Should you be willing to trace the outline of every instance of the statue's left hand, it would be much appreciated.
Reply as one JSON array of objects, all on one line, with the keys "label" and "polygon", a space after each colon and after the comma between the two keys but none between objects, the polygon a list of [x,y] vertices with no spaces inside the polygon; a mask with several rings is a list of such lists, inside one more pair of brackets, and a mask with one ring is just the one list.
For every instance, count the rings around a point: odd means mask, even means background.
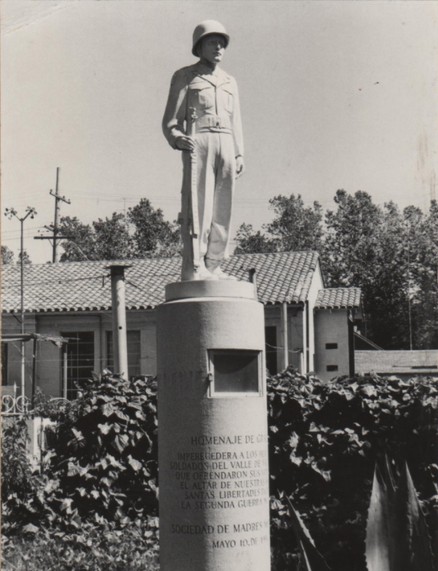
[{"label": "statue's left hand", "polygon": [[237,158],[236,156],[236,178],[239,178],[243,173],[245,169],[243,157],[242,156],[238,156]]},{"label": "statue's left hand", "polygon": [[185,135],[178,136],[175,142],[175,146],[178,150],[187,151],[193,151],[195,148],[195,144],[193,138],[189,136]]}]

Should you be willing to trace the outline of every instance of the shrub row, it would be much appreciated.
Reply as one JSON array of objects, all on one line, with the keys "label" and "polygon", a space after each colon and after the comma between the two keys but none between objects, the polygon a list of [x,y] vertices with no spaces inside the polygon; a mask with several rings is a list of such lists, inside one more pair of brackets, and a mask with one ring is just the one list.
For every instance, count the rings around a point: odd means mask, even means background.
[{"label": "shrub row", "polygon": [[[327,561],[337,571],[365,571],[364,548],[367,509],[375,460],[388,450],[394,458],[407,460],[426,515],[434,544],[438,544],[438,463],[438,388],[434,379],[418,378],[406,380],[373,376],[324,382],[312,376],[303,376],[291,369],[268,379],[268,413],[271,489],[273,568],[277,571],[297,568],[297,554],[285,497],[291,498]],[[31,474],[23,465],[22,447],[10,444],[19,426],[5,433],[3,440],[4,452],[2,481],[3,533],[10,538],[13,534],[34,533],[42,527],[74,536],[87,524],[113,533],[142,522],[142,547],[155,553],[158,548],[157,513],[157,429],[156,384],[154,379],[140,378],[129,383],[116,377],[93,378],[84,386],[81,398],[58,409],[47,403],[40,403],[39,412],[58,420],[58,428],[52,436],[42,475]]]},{"label": "shrub row", "polygon": [[340,379],[328,384],[314,377],[306,377],[289,370],[268,380],[269,438],[272,503],[272,539],[276,561],[275,569],[294,569],[289,565],[296,558],[285,496],[289,497],[302,516],[318,547],[332,568],[338,571],[365,571],[364,549],[367,514],[375,461],[387,451],[396,462],[407,461],[424,510],[427,516],[433,544],[438,547],[438,385],[436,380],[418,377],[407,380],[374,376]]}]

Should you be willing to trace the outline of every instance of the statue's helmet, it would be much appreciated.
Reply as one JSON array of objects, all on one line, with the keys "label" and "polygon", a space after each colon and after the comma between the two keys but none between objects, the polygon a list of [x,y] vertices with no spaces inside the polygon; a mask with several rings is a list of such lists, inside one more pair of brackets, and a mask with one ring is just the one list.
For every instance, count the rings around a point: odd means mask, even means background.
[{"label": "statue's helmet", "polygon": [[217,34],[223,36],[225,40],[225,48],[227,47],[229,42],[230,38],[224,27],[220,22],[213,20],[206,20],[197,25],[193,33],[193,38],[192,51],[193,55],[198,56],[197,50],[199,43],[205,36],[213,34]]}]

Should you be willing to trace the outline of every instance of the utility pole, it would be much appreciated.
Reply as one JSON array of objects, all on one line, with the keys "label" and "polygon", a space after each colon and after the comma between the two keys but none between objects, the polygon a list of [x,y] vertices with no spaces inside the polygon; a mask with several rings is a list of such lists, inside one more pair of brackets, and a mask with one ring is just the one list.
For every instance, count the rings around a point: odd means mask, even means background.
[{"label": "utility pole", "polygon": [[53,240],[52,247],[52,262],[55,263],[58,261],[58,253],[57,249],[58,241],[65,238],[65,237],[58,235],[58,227],[60,208],[60,201],[64,202],[67,204],[71,204],[71,201],[63,196],[59,196],[59,173],[60,169],[57,166],[56,173],[56,183],[55,192],[51,189],[49,194],[55,198],[55,202],[54,221],[53,228],[49,226],[44,227],[49,230],[53,230],[53,234],[50,236],[35,236],[34,239],[46,240]]},{"label": "utility pole", "polygon": [[[14,217],[18,219],[20,223],[20,311],[21,331],[21,335],[24,335],[25,330],[24,323],[24,222],[29,216],[32,220],[37,213],[35,208],[28,206],[26,209],[26,214],[19,218],[17,211],[13,208],[5,208],[5,215],[8,219],[12,219]],[[22,338],[21,343],[21,395],[25,397],[25,362],[24,341]]]},{"label": "utility pole", "polygon": [[59,167],[57,167],[56,174],[56,181],[55,194],[51,189],[49,194],[55,198],[54,226],[53,233],[53,243],[52,262],[54,263],[58,261],[57,251],[58,229],[58,224],[60,208],[60,202],[62,201],[70,205],[70,200],[66,199],[64,196],[60,196],[58,192],[59,176]]}]

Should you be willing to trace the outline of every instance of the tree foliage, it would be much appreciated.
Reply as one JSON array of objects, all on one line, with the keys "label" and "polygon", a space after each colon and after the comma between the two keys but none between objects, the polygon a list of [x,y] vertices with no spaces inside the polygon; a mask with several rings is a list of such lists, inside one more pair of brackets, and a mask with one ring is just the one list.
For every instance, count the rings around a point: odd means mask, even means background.
[{"label": "tree foliage", "polygon": [[426,216],[421,216],[418,222],[418,226],[411,225],[412,233],[417,244],[410,269],[411,283],[412,307],[415,335],[414,343],[419,347],[426,348],[438,348],[438,224],[438,204],[435,200],[431,205],[429,212]]},{"label": "tree foliage", "polygon": [[290,497],[319,549],[331,568],[337,571],[366,571],[364,554],[368,505],[370,500],[375,461],[388,451],[398,464],[408,462],[433,539],[432,543],[437,549],[438,527],[437,512],[438,502],[438,466],[436,462],[438,435],[438,391],[435,380],[417,377],[406,381],[393,377],[389,379],[372,376],[342,379],[327,383],[313,377],[303,376],[291,369],[268,380],[269,442],[272,503],[272,539],[276,570],[297,569],[298,556],[286,499]]},{"label": "tree foliage", "polygon": [[83,396],[75,403],[76,412],[63,419],[53,437],[47,468],[56,482],[50,503],[61,501],[73,519],[87,519],[94,518],[95,522],[133,520],[144,515],[157,515],[157,444],[156,387],[153,381],[140,378],[132,382],[113,376],[105,376],[88,381],[82,386]]},{"label": "tree foliage", "polygon": [[375,205],[367,193],[360,191],[351,196],[341,189],[335,196],[336,210],[326,212],[326,236],[322,255],[324,271],[330,286],[356,286],[362,288],[365,317],[365,334],[378,344],[385,348],[409,348],[409,335],[408,258],[406,254],[406,226],[403,216],[395,204],[389,203],[382,208]]},{"label": "tree foliage", "polygon": [[38,569],[52,571],[159,571],[158,546],[156,539],[152,547],[150,537],[153,533],[150,520],[145,519],[116,530],[110,526],[101,526],[90,523],[83,523],[79,529],[69,531],[37,528],[30,528],[19,536],[9,537],[3,536],[3,552],[2,571],[32,571]]},{"label": "tree foliage", "polygon": [[412,205],[402,210],[393,201],[382,206],[374,204],[370,195],[362,191],[351,194],[339,189],[334,198],[335,207],[323,213],[320,204],[314,203],[311,208],[305,206],[300,195],[278,196],[269,202],[274,214],[273,221],[263,226],[262,230],[255,231],[250,224],[244,224],[236,231],[237,253],[243,253],[300,250],[315,250],[319,252],[327,287],[360,287],[363,293],[364,321],[364,334],[385,349],[403,349],[438,348],[438,207],[435,201],[431,203],[429,212],[425,213]]},{"label": "tree foliage", "polygon": [[12,250],[7,246],[3,245],[1,245],[1,264],[4,265],[8,264],[12,264],[14,260],[14,254]]},{"label": "tree foliage", "polygon": [[[325,382],[290,369],[268,380],[268,414],[272,523],[273,568],[277,571],[297,570],[299,558],[286,498],[291,498],[320,551],[331,567],[337,571],[365,571],[365,540],[367,515],[375,461],[389,450],[396,461],[407,460],[436,549],[438,536],[438,465],[436,461],[438,436],[438,390],[435,380],[419,377],[408,380],[371,376]],[[86,383],[82,397],[57,411],[43,403],[38,410],[58,421],[58,428],[48,442],[49,450],[41,477],[33,476],[26,465],[22,425],[4,434],[2,486],[3,515],[2,532],[7,538],[32,534],[36,537],[34,552],[44,562],[41,546],[41,533],[45,533],[53,553],[59,543],[64,546],[58,555],[67,570],[76,556],[84,569],[103,569],[97,558],[91,526],[96,527],[108,541],[101,541],[109,551],[111,538],[121,548],[110,552],[123,558],[119,566],[108,561],[108,571],[142,567],[129,566],[129,555],[119,541],[127,529],[141,530],[144,546],[157,550],[157,447],[156,384],[153,379],[122,380],[117,377],[106,376]],[[101,553],[99,561],[107,561]]]},{"label": "tree foliage", "polygon": [[81,386],[83,394],[80,398],[57,407],[40,399],[34,413],[56,420],[56,427],[48,436],[48,451],[43,461],[43,473],[40,479],[33,475],[26,452],[26,420],[11,420],[2,443],[3,451],[2,490],[3,514],[3,531],[8,534],[14,534],[28,524],[42,523],[46,525],[77,529],[85,520],[105,526],[111,522],[123,525],[143,517],[156,517],[158,508],[157,491],[157,430],[156,385],[154,380],[146,378],[126,381],[116,376],[105,375],[85,382]]},{"label": "tree foliage", "polygon": [[306,207],[300,194],[296,196],[292,194],[289,198],[280,195],[276,196],[269,201],[271,209],[273,209],[275,216],[274,220],[270,223],[266,225],[266,230],[276,244],[276,251],[285,251],[320,250],[322,244],[321,240],[323,231],[322,226],[322,208],[318,202],[314,201],[311,207]]},{"label": "tree foliage", "polygon": [[58,233],[66,239],[61,243],[64,250],[60,261],[103,260],[128,259],[158,256],[173,256],[179,251],[179,232],[176,225],[165,220],[161,209],[154,209],[148,199],[143,198],[136,206],[129,208],[126,214],[114,212],[111,217],[96,220],[89,224],[84,224],[76,217],[61,217]]},{"label": "tree foliage", "polygon": [[[7,246],[1,245],[1,265],[13,264],[15,261],[15,256],[13,251]],[[31,264],[31,260],[29,255],[26,250],[23,250],[23,264]],[[19,252],[17,262],[18,266],[21,262],[21,252]]]},{"label": "tree foliage", "polygon": [[179,231],[175,224],[172,224],[165,220],[161,209],[154,209],[148,199],[143,198],[136,206],[128,209],[127,218],[134,228],[132,237],[135,247],[136,257],[143,257],[152,253],[161,256],[175,255],[179,245]]},{"label": "tree foliage", "polygon": [[269,200],[269,206],[274,212],[274,220],[270,223],[263,225],[263,231],[255,232],[250,224],[242,224],[237,231],[236,238],[237,246],[235,252],[240,253],[275,252],[281,251],[320,250],[322,234],[322,209],[318,202],[314,202],[312,207],[305,207],[301,196],[292,194],[288,197],[279,195]]},{"label": "tree foliage", "polygon": [[250,253],[267,253],[276,251],[276,245],[267,235],[260,231],[255,232],[252,225],[250,224],[243,223],[238,229],[236,233],[236,241],[237,245],[235,249],[235,254]]}]

